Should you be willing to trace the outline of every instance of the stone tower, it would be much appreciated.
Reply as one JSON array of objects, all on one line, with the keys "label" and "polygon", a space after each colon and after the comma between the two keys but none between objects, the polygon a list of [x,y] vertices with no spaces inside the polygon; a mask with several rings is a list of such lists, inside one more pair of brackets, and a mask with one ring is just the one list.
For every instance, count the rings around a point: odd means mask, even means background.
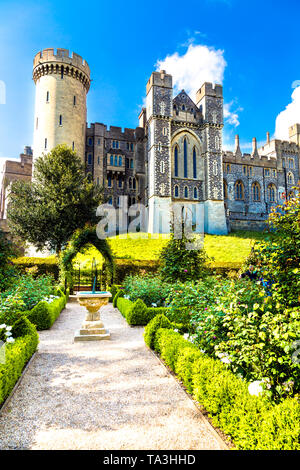
[{"label": "stone tower", "polygon": [[85,161],[86,103],[86,98],[90,85],[90,70],[88,64],[78,55],[74,53],[70,56],[67,49],[57,49],[56,55],[52,47],[36,54],[33,67],[33,79],[36,86],[33,155],[34,159],[39,157],[43,152],[47,153],[56,145],[65,143],[78,153],[83,162]]},{"label": "stone tower", "polygon": [[171,134],[172,101],[173,95],[172,80],[172,76],[167,74],[164,70],[160,72],[153,72],[147,84],[146,114],[148,133],[148,196],[149,220],[148,232],[153,233],[168,233],[170,229],[171,180],[171,161],[170,156]]},{"label": "stone tower", "polygon": [[196,103],[203,114],[204,139],[205,145],[204,151],[205,185],[204,194],[205,192],[204,213],[204,229],[205,233],[218,234],[227,234],[227,228],[224,205],[223,184],[222,149],[223,110],[223,89],[221,85],[214,85],[211,83],[204,83],[196,95]]}]

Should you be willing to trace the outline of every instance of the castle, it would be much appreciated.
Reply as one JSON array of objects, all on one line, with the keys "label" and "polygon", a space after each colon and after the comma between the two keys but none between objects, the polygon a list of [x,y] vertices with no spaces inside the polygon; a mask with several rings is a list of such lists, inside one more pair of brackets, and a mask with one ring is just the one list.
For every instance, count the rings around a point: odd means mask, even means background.
[{"label": "castle", "polygon": [[[262,229],[271,208],[293,194],[293,187],[299,179],[300,125],[296,124],[289,129],[290,141],[271,140],[268,133],[266,144],[259,149],[254,138],[252,154],[243,154],[236,135],[235,150],[231,152],[222,151],[223,107],[223,86],[204,83],[197,93],[195,103],[183,89],[177,96],[173,96],[172,76],[163,71],[153,72],[146,85],[146,107],[141,110],[138,127],[134,129],[115,127],[96,122],[87,127],[86,96],[90,87],[90,70],[86,61],[76,54],[64,49],[46,49],[34,56],[33,77],[36,88],[34,127],[33,160],[61,143],[65,143],[78,153],[95,183],[103,187],[106,201],[118,208],[120,196],[127,196],[129,205],[137,203],[145,204],[148,209],[148,232],[153,233],[169,232],[171,207],[187,205],[193,215],[193,221],[197,220],[196,231],[214,234],[224,234],[237,229]],[[27,179],[31,156],[28,147],[19,164],[18,172],[13,176],[8,175],[9,162],[6,163],[2,180],[0,204],[0,218],[5,219],[5,203],[10,181],[20,178]]]}]

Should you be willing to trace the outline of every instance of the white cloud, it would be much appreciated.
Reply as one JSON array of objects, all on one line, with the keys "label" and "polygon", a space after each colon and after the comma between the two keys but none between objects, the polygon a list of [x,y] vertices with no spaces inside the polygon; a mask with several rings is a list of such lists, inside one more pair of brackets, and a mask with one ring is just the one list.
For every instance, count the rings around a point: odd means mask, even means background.
[{"label": "white cloud", "polygon": [[238,112],[243,111],[243,108],[239,107],[233,111],[232,112],[230,108],[234,105],[233,100],[232,102],[224,104],[224,118],[229,124],[235,126],[233,127],[237,127],[240,125]]},{"label": "white cloud", "polygon": [[[223,83],[225,69],[227,65],[224,55],[224,51],[220,49],[216,49],[205,45],[198,45],[191,43],[188,47],[186,52],[182,55],[177,52],[167,56],[163,59],[156,62],[156,71],[164,70],[173,76],[174,93],[177,94],[183,89],[188,93],[193,100],[195,101],[196,93],[204,82],[209,82],[221,84]],[[232,102],[224,105],[224,116],[227,123],[236,127],[239,125],[238,112],[243,109],[239,108],[231,112]]]},{"label": "white cloud", "polygon": [[300,85],[292,92],[292,102],[287,105],[285,110],[278,115],[276,119],[276,123],[275,138],[283,140],[289,140],[289,127],[297,123],[300,123]]},{"label": "white cloud", "polygon": [[185,54],[179,56],[178,52],[168,56],[156,63],[157,70],[165,70],[173,76],[173,82],[175,93],[179,93],[183,88],[189,94],[194,101],[196,93],[205,81],[223,84],[224,71],[227,64],[223,56],[224,51],[215,49],[204,45],[198,45],[190,44]]}]

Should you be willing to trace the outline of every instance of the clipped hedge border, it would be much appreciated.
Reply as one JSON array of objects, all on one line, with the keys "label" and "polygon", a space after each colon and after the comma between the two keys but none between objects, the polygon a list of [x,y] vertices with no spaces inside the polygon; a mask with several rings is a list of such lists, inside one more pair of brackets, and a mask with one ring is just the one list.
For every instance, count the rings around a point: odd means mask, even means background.
[{"label": "clipped hedge border", "polygon": [[148,308],[144,302],[140,299],[134,302],[131,301],[120,296],[118,296],[116,300],[116,305],[117,307],[128,323],[129,325],[136,326],[142,326],[146,325],[155,317],[160,314],[166,313],[167,308],[159,307],[161,308]]},{"label": "clipped hedge border", "polygon": [[26,316],[36,327],[40,331],[49,329],[54,323],[64,308],[67,302],[69,294],[68,293],[64,294],[63,292],[59,291],[60,297],[56,299],[50,303],[43,301],[39,302],[32,310],[25,312]]},{"label": "clipped hedge border", "polygon": [[118,291],[120,290],[121,286],[121,285],[114,284],[110,286],[108,290],[109,290],[109,291],[112,295],[113,296],[109,299],[109,303],[110,302],[112,303],[115,296]]},{"label": "clipped hedge border", "polygon": [[197,347],[186,340],[178,333],[162,324],[168,319],[160,319],[154,318],[147,326],[145,330],[145,340],[147,344],[158,352],[167,365],[175,373],[195,399],[208,411],[214,425],[218,427],[231,437],[236,448],[246,450],[300,450],[300,404],[296,398],[286,399],[278,404],[274,404],[263,397],[257,397],[249,395],[247,383],[235,375],[222,363],[201,353]]},{"label": "clipped hedge border", "polygon": [[59,276],[59,269],[58,262],[56,257],[48,257],[44,258],[38,257],[21,257],[12,259],[13,264],[15,265],[22,274],[26,274],[28,268],[37,267],[37,275],[49,275],[49,274],[53,275],[56,281],[58,280]]},{"label": "clipped hedge border", "polygon": [[[23,317],[14,324],[12,332],[16,342],[10,344],[6,344],[5,349],[5,364],[0,364],[0,406],[4,402],[11,392],[22,373],[25,366],[30,359],[37,348],[38,342],[38,335],[35,326],[31,324],[27,318]],[[22,333],[26,333],[22,336],[17,336]]]}]

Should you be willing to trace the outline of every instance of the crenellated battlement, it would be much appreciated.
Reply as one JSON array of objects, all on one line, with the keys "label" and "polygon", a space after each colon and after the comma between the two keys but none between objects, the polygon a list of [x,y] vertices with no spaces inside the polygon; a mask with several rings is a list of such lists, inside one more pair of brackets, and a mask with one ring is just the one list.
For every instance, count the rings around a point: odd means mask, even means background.
[{"label": "crenellated battlement", "polygon": [[204,96],[210,96],[216,98],[223,98],[223,89],[222,85],[218,84],[214,84],[209,82],[205,82],[197,92],[196,95],[196,103],[199,103]]},{"label": "crenellated battlement", "polygon": [[273,158],[270,158],[267,156],[256,154],[244,153],[239,155],[235,152],[229,151],[222,151],[223,163],[232,163],[259,166],[270,168],[276,168],[277,160]]},{"label": "crenellated battlement", "polygon": [[88,92],[90,85],[90,69],[88,63],[79,55],[75,53],[70,54],[69,50],[60,48],[56,49],[56,55],[54,48],[47,48],[37,53],[34,58],[33,65],[33,78],[35,82],[42,76],[52,74],[63,74],[67,76],[71,76],[76,79],[80,80],[84,85]]}]

